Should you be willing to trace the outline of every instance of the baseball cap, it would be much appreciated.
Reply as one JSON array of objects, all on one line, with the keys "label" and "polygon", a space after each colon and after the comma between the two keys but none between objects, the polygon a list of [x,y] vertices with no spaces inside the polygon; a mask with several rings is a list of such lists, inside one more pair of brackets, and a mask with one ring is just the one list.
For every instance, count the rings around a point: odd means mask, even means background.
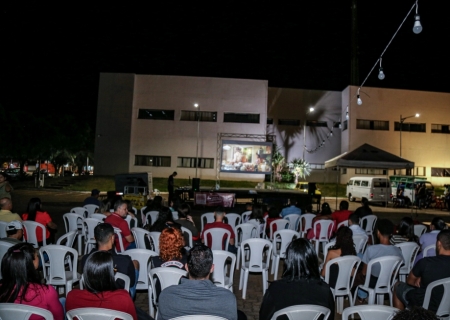
[{"label": "baseball cap", "polygon": [[23,229],[22,223],[21,222],[17,220],[12,220],[14,221],[9,222],[6,227],[6,231],[16,230],[20,230]]},{"label": "baseball cap", "polygon": [[93,189],[91,192],[92,195],[98,195],[100,192],[101,191],[97,189]]}]

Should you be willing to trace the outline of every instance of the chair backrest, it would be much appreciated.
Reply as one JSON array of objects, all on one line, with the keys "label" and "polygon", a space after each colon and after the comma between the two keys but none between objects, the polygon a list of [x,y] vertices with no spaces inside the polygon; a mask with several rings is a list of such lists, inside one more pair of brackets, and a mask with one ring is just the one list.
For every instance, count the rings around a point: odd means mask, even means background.
[{"label": "chair backrest", "polygon": [[254,224],[250,223],[243,223],[236,226],[236,245],[240,245],[241,242],[248,239],[252,238],[256,238],[258,237],[257,228]]},{"label": "chair backrest", "polygon": [[125,218],[126,223],[127,222],[130,229],[136,227],[138,227],[138,221],[136,217],[132,217],[132,216],[128,214]]},{"label": "chair backrest", "polygon": [[246,222],[249,223],[250,223],[255,225],[257,230],[257,236],[261,238],[264,238],[265,236],[266,222],[265,218],[263,223],[260,223],[260,221],[255,219],[251,219]]},{"label": "chair backrest", "polygon": [[139,277],[137,281],[137,290],[147,290],[149,285],[148,272],[150,268],[150,258],[154,256],[158,256],[157,252],[145,249],[130,249],[121,253],[121,254],[130,256],[132,260],[137,260],[139,263]]},{"label": "chair backrest", "polygon": [[358,256],[342,256],[328,261],[326,266],[325,277],[325,282],[329,283],[330,273],[331,273],[330,269],[332,264],[337,264],[339,270],[335,286],[334,287],[334,296],[343,295],[348,294],[353,285],[354,277],[352,275],[353,270],[358,270],[361,260]]},{"label": "chair backrest", "polygon": [[53,314],[49,311],[42,308],[35,307],[23,304],[9,303],[0,303],[0,319],[28,320],[32,315],[37,315],[42,317],[46,320],[54,320]]},{"label": "chair backrest", "polygon": [[99,208],[99,206],[92,204],[86,204],[88,205],[84,205],[84,207],[88,212],[87,218],[88,217],[90,218],[94,212],[95,213]]},{"label": "chair backrest", "polygon": [[314,305],[296,305],[287,307],[275,312],[271,319],[271,320],[275,320],[282,315],[286,315],[290,320],[294,320],[309,319],[314,320],[318,319],[322,314],[324,320],[328,319],[331,312],[328,308],[322,306]]},{"label": "chair backrest", "polygon": [[279,219],[272,221],[269,225],[270,235],[269,239],[271,240],[275,239],[273,237],[275,231],[273,230],[275,229],[274,226],[276,226],[276,231],[277,231],[290,228],[290,221],[286,219]]},{"label": "chair backrest", "polygon": [[[236,262],[236,255],[230,252],[221,250],[212,250],[213,256],[214,271],[211,275],[212,282],[217,286],[223,287],[228,289],[232,286],[233,282],[234,271]],[[229,280],[227,283],[227,278]],[[227,262],[231,262],[230,264]]]},{"label": "chair backrest", "polygon": [[94,239],[94,230],[97,225],[101,223],[101,221],[97,219],[93,218],[87,218],[83,220],[83,227],[85,238],[86,239]]},{"label": "chair backrest", "polygon": [[83,219],[84,219],[82,216],[76,213],[65,213],[63,216],[65,227],[66,232],[72,231],[76,231],[80,229],[79,226],[81,227]]},{"label": "chair backrest", "polygon": [[189,238],[189,242],[184,244],[186,245],[184,246],[189,246],[187,247],[192,248],[193,246],[192,232],[187,228],[182,226],[181,225],[181,230],[183,234],[183,237],[185,232],[187,235],[188,240]]},{"label": "chair backrest", "polygon": [[147,212],[143,221],[143,225],[153,225],[157,220],[159,215],[159,211],[151,211]]},{"label": "chair backrest", "polygon": [[143,206],[140,210],[142,224],[145,225],[145,221],[146,215],[145,216],[144,212],[147,207],[148,206]]},{"label": "chair backrest", "polygon": [[72,248],[73,245],[76,237],[77,235],[77,231],[71,231],[63,235],[57,240],[56,244],[59,245],[63,245]]},{"label": "chair backrest", "polygon": [[[375,215],[368,215],[360,219],[360,225],[362,229],[363,227],[365,231],[369,234],[373,234],[375,227],[376,222],[377,220],[377,216]],[[364,221],[366,222],[364,225]],[[365,225],[365,229],[363,226]]]},{"label": "chair backrest", "polygon": [[360,316],[361,319],[366,320],[388,320],[392,319],[399,310],[399,309],[393,307],[382,305],[361,305],[345,308],[342,314],[342,320],[353,319],[352,315],[356,313]]},{"label": "chair backrest", "polygon": [[28,221],[23,221],[23,225],[25,229],[26,233],[24,235],[25,240],[27,240],[27,242],[32,243],[35,248],[39,247],[37,239],[37,232],[42,233],[43,244],[45,247],[46,243],[46,227],[42,224],[35,221],[30,221],[26,220]]},{"label": "chair backrest", "polygon": [[313,225],[313,229],[316,230],[318,225],[320,225],[320,233],[317,234],[317,230],[315,235],[315,240],[328,240],[331,236],[333,230],[334,222],[333,220],[327,220],[323,219],[321,220],[317,220]]},{"label": "chair backrest", "polygon": [[88,218],[88,215],[89,213],[87,209],[83,207],[75,207],[70,210],[71,213],[76,213],[83,217],[84,218]]},{"label": "chair backrest", "polygon": [[[241,252],[242,266],[248,264],[248,268],[250,272],[260,272],[268,269],[273,246],[269,240],[258,238],[253,238],[242,241],[241,246]],[[245,248],[248,248],[250,253],[248,258],[247,256]]]},{"label": "chair backrest", "polygon": [[151,242],[151,246],[153,247],[153,251],[159,254],[160,251],[159,246],[159,239],[161,234],[162,233],[157,231],[153,231],[149,233],[149,235]]},{"label": "chair backrest", "polygon": [[0,238],[4,238],[7,237],[6,228],[6,227],[8,224],[8,222],[2,221],[0,221]]},{"label": "chair backrest", "polygon": [[355,247],[356,253],[364,253],[368,239],[368,236],[365,234],[357,234],[352,236]]},{"label": "chair backrest", "polygon": [[209,246],[212,250],[223,250],[223,248],[226,252],[228,249],[229,241],[231,237],[231,233],[229,230],[222,228],[212,228],[208,229],[204,232],[203,237],[205,245]]},{"label": "chair backrest", "polygon": [[147,279],[149,279],[153,297],[157,297],[158,295],[156,283],[157,283],[156,278],[159,280],[160,288],[161,291],[168,287],[172,285],[178,285],[182,277],[187,277],[188,274],[187,271],[181,269],[169,267],[159,267],[148,270],[150,271],[145,275]]},{"label": "chair backrest", "polygon": [[324,262],[326,258],[328,253],[329,249],[335,245],[336,243],[335,244],[335,239],[332,240],[334,241],[331,241],[324,246],[323,249],[323,256]]},{"label": "chair backrest", "polygon": [[247,223],[252,212],[253,211],[246,211],[242,213],[241,216],[241,223]]},{"label": "chair backrest", "polygon": [[112,320],[116,319],[127,320],[133,320],[133,318],[130,314],[123,312],[110,309],[100,308],[80,308],[74,309],[67,311],[67,318],[71,320],[78,318],[80,320]]},{"label": "chair backrest", "polygon": [[[374,288],[375,292],[379,289],[391,288],[396,277],[399,269],[402,263],[402,258],[395,256],[385,256],[376,258],[369,261],[367,268],[367,275],[371,275],[371,270],[374,264],[379,263],[380,267],[380,272],[378,277],[377,282]],[[366,276],[364,286],[369,287],[371,276]]]},{"label": "chair backrest", "polygon": [[402,273],[409,274],[413,266],[416,257],[420,248],[420,247],[417,243],[413,242],[403,242],[405,243],[396,244],[395,246],[400,248],[404,259],[404,266],[402,267],[401,268],[400,272]]},{"label": "chair backrest", "polygon": [[345,220],[341,222],[337,225],[336,229],[337,231],[340,227],[344,226],[347,226],[348,228],[348,220]]},{"label": "chair backrest", "polygon": [[[440,299],[441,299],[439,306],[436,312],[436,314],[439,318],[443,317],[447,318],[450,317],[450,277],[446,278],[432,282],[427,286],[423,304],[423,308],[429,309],[430,305],[430,301],[433,289],[439,286],[443,286],[444,291]],[[441,294],[440,292],[436,292],[435,294]]]},{"label": "chair backrest", "polygon": [[104,222],[105,218],[106,220],[106,215],[105,215],[101,213],[94,213],[89,217],[92,218],[96,219],[102,222]]},{"label": "chair backrest", "polygon": [[423,249],[423,257],[427,257],[436,256],[436,245],[434,244],[428,246]]},{"label": "chair backrest", "polygon": [[188,320],[192,319],[199,320],[227,320],[227,319],[222,317],[209,315],[189,315],[185,316],[182,316],[170,319],[173,320]]},{"label": "chair backrest", "polygon": [[307,213],[300,216],[301,230],[299,229],[298,231],[303,234],[304,233],[308,232],[306,231],[312,228],[312,222],[316,215],[311,213]]},{"label": "chair backrest", "polygon": [[[145,241],[147,238],[151,246],[152,245],[152,241],[150,239],[150,232],[145,229],[137,227],[133,228],[131,228],[131,231],[134,237],[136,244],[136,248],[141,249],[147,249]],[[156,251],[153,247],[151,250]]]},{"label": "chair backrest", "polygon": [[61,245],[48,245],[46,246],[42,246],[39,250],[41,261],[45,261],[45,253],[48,257],[49,261],[49,268],[44,267],[43,269],[44,278],[48,281],[46,282],[53,285],[56,281],[64,285],[67,281],[68,274],[65,269],[65,260],[67,255],[71,255],[72,269],[72,280],[74,281],[79,278],[77,272],[78,254],[77,250],[73,249],[73,248]]},{"label": "chair backrest", "polygon": [[207,223],[211,223],[215,221],[214,212],[208,212],[201,215],[201,229],[203,232],[204,228],[204,227]]},{"label": "chair backrest", "polygon": [[122,233],[120,229],[115,227],[114,228],[114,232],[116,237],[117,237],[120,249],[118,251],[116,246],[114,246],[114,247],[117,253],[121,253],[125,251],[124,245],[123,244]]},{"label": "chair backrest", "polygon": [[[1,266],[3,257],[7,251],[10,247],[14,246],[14,244],[6,241],[0,241],[0,269],[1,271]],[[0,273],[0,279],[2,279],[1,272]]]},{"label": "chair backrest", "polygon": [[226,218],[227,220],[229,225],[233,227],[234,231],[236,227],[236,226],[240,224],[241,222],[241,216],[239,214],[235,213],[228,213],[226,214]]},{"label": "chair backrest", "polygon": [[294,240],[300,238],[300,234],[297,232],[293,230],[287,229],[281,229],[283,230],[278,230],[274,233],[273,240],[274,242],[278,239],[282,241],[279,245],[279,249],[277,249],[274,245],[273,249],[273,252],[278,254],[281,258],[285,259],[286,250],[289,244]]},{"label": "chair backrest", "polygon": [[417,237],[421,238],[419,237],[427,231],[427,226],[426,226],[422,224],[416,224],[418,225],[414,225],[414,233]]},{"label": "chair backrest", "polygon": [[298,229],[298,222],[300,219],[301,215],[297,214],[288,214],[282,219],[285,219],[289,221],[290,222],[289,227],[289,229],[297,231]]}]

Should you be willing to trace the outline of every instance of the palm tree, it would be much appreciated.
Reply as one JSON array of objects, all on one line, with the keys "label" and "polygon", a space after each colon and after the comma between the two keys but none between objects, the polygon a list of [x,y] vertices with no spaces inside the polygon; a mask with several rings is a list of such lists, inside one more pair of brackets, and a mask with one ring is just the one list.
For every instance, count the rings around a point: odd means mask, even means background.
[{"label": "palm tree", "polygon": [[284,164],[285,159],[283,155],[281,153],[279,148],[275,146],[275,150],[276,149],[273,155],[272,161],[272,165],[274,177],[274,180],[278,181],[282,180],[281,179],[280,171]]},{"label": "palm tree", "polygon": [[295,185],[299,184],[298,183],[298,178],[305,178],[305,177],[310,175],[311,171],[310,164],[303,159],[300,159],[296,158],[289,163],[289,169],[291,172],[295,177]]}]

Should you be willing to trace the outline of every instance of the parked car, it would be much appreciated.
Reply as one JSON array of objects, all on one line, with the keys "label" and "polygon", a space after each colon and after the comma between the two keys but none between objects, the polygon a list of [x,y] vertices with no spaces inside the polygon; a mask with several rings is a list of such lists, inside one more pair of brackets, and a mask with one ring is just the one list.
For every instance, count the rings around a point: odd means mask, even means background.
[{"label": "parked car", "polygon": [[[54,175],[54,174],[47,172],[49,171],[45,169],[41,169],[39,172],[39,175],[43,175],[45,177],[50,177]],[[33,173],[33,177],[36,177],[34,176],[38,175],[38,171],[36,169]]]},{"label": "parked car", "polygon": [[20,175],[20,168],[9,168],[4,171],[4,173],[5,173],[11,178],[9,179],[15,180],[13,179],[18,179]]},{"label": "parked car", "polygon": [[385,205],[390,200],[391,190],[390,183],[387,178],[373,177],[366,176],[362,177],[352,177],[347,184],[346,193],[349,201],[354,201],[357,199],[362,199],[363,197],[367,199],[371,202],[379,202]]}]

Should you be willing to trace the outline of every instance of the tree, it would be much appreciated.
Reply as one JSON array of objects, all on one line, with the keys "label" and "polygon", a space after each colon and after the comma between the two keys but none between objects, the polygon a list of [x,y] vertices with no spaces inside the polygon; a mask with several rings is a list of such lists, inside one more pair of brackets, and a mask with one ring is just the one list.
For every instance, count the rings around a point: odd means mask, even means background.
[{"label": "tree", "polygon": [[305,178],[305,177],[310,175],[311,171],[310,164],[303,159],[300,159],[296,158],[289,163],[289,169],[295,177],[295,185],[299,184],[298,183],[298,178]]},{"label": "tree", "polygon": [[279,181],[281,181],[281,176],[280,172],[284,165],[285,158],[284,157],[281,153],[280,150],[282,148],[280,148],[275,145],[274,144],[275,150],[275,151],[273,155],[272,162],[273,172],[274,176],[274,180]]}]

